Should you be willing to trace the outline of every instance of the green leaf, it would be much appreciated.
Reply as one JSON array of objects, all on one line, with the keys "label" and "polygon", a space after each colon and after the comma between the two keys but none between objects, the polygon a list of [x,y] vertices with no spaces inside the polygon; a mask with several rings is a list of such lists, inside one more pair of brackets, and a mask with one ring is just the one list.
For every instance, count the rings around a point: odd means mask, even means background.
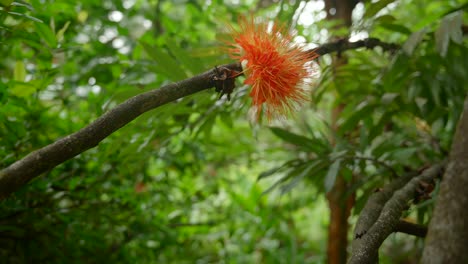
[{"label": "green leaf", "polygon": [[273,133],[275,135],[283,140],[288,143],[290,143],[299,147],[305,150],[310,151],[317,153],[321,153],[326,149],[326,145],[322,142],[319,140],[305,137],[301,135],[296,134],[281,128],[277,127],[270,127],[270,129]]},{"label": "green leaf", "polygon": [[[33,8],[29,3],[25,3],[17,2],[9,1],[11,2],[11,6],[15,6],[24,7],[30,10],[33,10]],[[2,3],[1,0],[0,3]]]},{"label": "green leaf", "polygon": [[21,82],[24,82],[26,77],[26,71],[25,66],[23,61],[16,61],[13,74],[13,80]]},{"label": "green leaf", "polygon": [[50,27],[43,23],[34,23],[34,24],[36,31],[41,38],[45,41],[50,48],[55,48],[57,45],[57,40],[54,33],[51,29]]},{"label": "green leaf", "polygon": [[393,23],[381,23],[380,26],[386,29],[391,31],[400,33],[404,34],[409,35],[411,34],[411,30],[408,28],[402,25]]},{"label": "green leaf", "polygon": [[5,98],[6,100],[7,89],[7,85],[0,81],[0,103],[2,103]]},{"label": "green leaf", "polygon": [[448,15],[443,18],[439,27],[435,33],[436,46],[437,50],[442,57],[446,56],[449,44],[450,39],[456,43],[461,44],[463,40],[462,23],[463,23],[462,19],[462,15],[461,11],[459,11]]},{"label": "green leaf", "polygon": [[266,178],[270,176],[275,174],[275,173],[279,171],[283,168],[285,167],[283,166],[278,166],[280,167],[276,167],[260,173],[257,178],[257,181],[261,179]]},{"label": "green leaf", "polygon": [[230,129],[234,128],[233,127],[233,122],[231,114],[227,112],[221,112],[218,116],[219,120]]},{"label": "green leaf", "polygon": [[397,20],[396,19],[394,16],[388,14],[380,16],[379,17],[375,19],[375,23],[379,23],[377,24],[384,23],[392,23]]},{"label": "green leaf", "polygon": [[32,94],[37,90],[35,86],[30,83],[20,82],[12,82],[13,84],[12,89],[11,87],[10,93],[18,97],[26,97]]},{"label": "green leaf", "polygon": [[394,159],[400,163],[408,165],[412,164],[411,157],[414,157],[416,152],[419,150],[417,147],[406,147],[408,148],[403,148],[397,149],[390,153],[393,158]]},{"label": "green leaf", "polygon": [[13,1],[14,0],[0,0],[0,4],[3,6],[7,7],[11,5]]},{"label": "green leaf", "polygon": [[421,30],[413,33],[404,44],[402,48],[404,48],[403,49],[407,55],[411,56],[413,52],[416,47],[422,40],[427,30],[428,29],[424,28]]},{"label": "green leaf", "polygon": [[286,162],[280,166],[270,169],[259,174],[258,178],[257,176],[257,181],[264,178],[268,177],[276,173],[281,170],[286,168],[291,167],[301,161],[297,159],[293,159]]},{"label": "green leaf", "polygon": [[175,57],[179,60],[181,65],[182,65],[187,69],[189,70],[191,75],[195,74],[203,69],[202,68],[202,67],[198,60],[194,59],[190,53],[185,50],[181,48],[171,39],[170,39],[166,41],[166,43],[167,47]]},{"label": "green leaf", "polygon": [[381,10],[387,6],[389,4],[395,1],[396,0],[381,0],[370,4],[366,11],[365,10],[364,18],[370,18],[374,16]]},{"label": "green leaf", "polygon": [[398,93],[386,93],[382,96],[381,101],[381,103],[384,105],[388,105],[392,103],[399,95]]},{"label": "green leaf", "polygon": [[177,80],[181,80],[187,78],[188,76],[183,69],[175,59],[168,54],[162,51],[160,47],[153,46],[148,44],[144,42],[140,42],[144,49],[151,58],[155,60],[156,64],[151,66],[159,73],[162,73],[172,80],[176,81]]},{"label": "green leaf", "polygon": [[43,21],[37,18],[30,16],[26,14],[15,12],[10,12],[12,11],[8,12],[7,13],[14,16],[18,16],[23,17],[36,22],[43,23]]},{"label": "green leaf", "polygon": [[305,169],[302,170],[298,175],[293,177],[291,181],[287,184],[281,187],[281,193],[284,194],[288,192],[294,188],[296,186],[306,177],[310,175],[314,171],[316,171],[323,167],[323,166],[320,165],[324,163],[323,162],[322,160],[316,160],[312,162],[311,162],[307,165]]},{"label": "green leaf", "polygon": [[61,42],[63,39],[64,34],[68,28],[70,24],[70,21],[67,21],[63,27],[57,32],[56,37],[57,41]]},{"label": "green leaf", "polygon": [[339,126],[339,132],[342,134],[353,129],[358,125],[359,121],[369,116],[370,116],[374,113],[376,106],[375,104],[368,101],[364,101],[352,110],[348,109],[346,110],[352,111],[349,116],[345,116],[344,118],[344,122]]},{"label": "green leaf", "polygon": [[331,165],[325,177],[324,182],[325,192],[329,192],[333,187],[336,180],[336,178],[340,169],[341,159],[336,159]]}]

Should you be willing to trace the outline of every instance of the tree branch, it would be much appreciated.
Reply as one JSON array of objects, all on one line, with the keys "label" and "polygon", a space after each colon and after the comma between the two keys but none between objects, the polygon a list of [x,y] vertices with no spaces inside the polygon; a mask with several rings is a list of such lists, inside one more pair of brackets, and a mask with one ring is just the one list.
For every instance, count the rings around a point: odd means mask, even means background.
[{"label": "tree branch", "polygon": [[388,51],[392,52],[397,50],[401,47],[398,44],[382,42],[382,41],[376,38],[368,38],[354,42],[350,42],[346,39],[342,39],[335,42],[324,44],[317,48],[309,50],[309,52],[314,52],[319,55],[324,55],[329,53],[336,52],[340,53],[346,51],[346,50],[362,48],[373,49],[377,47],[381,47],[384,51]]},{"label": "tree branch", "polygon": [[397,224],[393,232],[398,232],[416,236],[422,238],[426,236],[428,230],[427,226],[422,225],[402,220],[400,220]]},{"label": "tree branch", "polygon": [[[133,97],[122,103],[104,114],[89,125],[74,133],[58,140],[53,143],[31,153],[0,171],[0,201],[4,199],[31,180],[43,173],[87,150],[96,146],[104,139],[145,112],[194,93],[213,87],[215,85],[213,77],[219,73],[214,69],[185,80],[167,85],[162,87]],[[381,46],[385,49],[396,46],[393,44],[388,44],[373,38],[354,42],[350,42],[341,40],[337,42],[325,44],[313,50],[318,54],[322,55],[334,52],[342,52],[346,50],[364,47],[370,48]],[[243,70],[239,63],[224,65],[219,67],[240,72]]]},{"label": "tree branch", "polygon": [[431,166],[419,175],[415,177],[411,175],[405,176],[398,179],[388,185],[381,191],[376,193],[370,197],[358,220],[356,225],[355,236],[352,246],[352,254],[348,263],[352,264],[357,263],[378,263],[378,250],[385,239],[393,232],[397,230],[402,212],[407,208],[407,204],[414,196],[420,182],[427,182],[432,180],[441,174],[445,167],[445,162]]},{"label": "tree branch", "polygon": [[[15,191],[28,182],[42,173],[53,168],[58,165],[95,146],[104,139],[114,132],[144,113],[160,106],[197,92],[213,87],[213,82],[212,77],[216,73],[212,70],[179,82],[170,84],[154,90],[135,96],[131,98],[107,112],[89,125],[80,130],[36,151],[32,152],[22,159],[12,164],[8,167],[0,171],[0,200],[4,199],[11,193]],[[222,66],[232,70],[241,71],[241,65],[237,63]]]}]

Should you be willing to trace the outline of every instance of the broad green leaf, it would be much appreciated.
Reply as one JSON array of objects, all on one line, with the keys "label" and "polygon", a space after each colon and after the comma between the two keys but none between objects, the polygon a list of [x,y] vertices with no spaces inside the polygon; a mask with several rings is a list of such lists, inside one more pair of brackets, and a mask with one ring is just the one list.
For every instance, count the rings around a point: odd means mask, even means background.
[{"label": "broad green leaf", "polygon": [[24,82],[26,77],[26,71],[25,66],[23,61],[16,61],[14,69],[13,80],[20,82]]},{"label": "broad green leaf", "polygon": [[332,188],[333,187],[337,177],[338,173],[340,169],[341,159],[336,159],[331,165],[325,177],[324,182],[325,192],[329,192]]},{"label": "broad green leaf", "polygon": [[36,92],[36,87],[30,83],[20,82],[12,82],[13,85],[11,89],[10,88],[10,93],[18,97],[26,97]]},{"label": "broad green leaf", "polygon": [[50,48],[55,48],[57,45],[57,41],[56,37],[54,33],[51,29],[50,27],[43,23],[34,23],[34,24],[36,31],[41,38],[45,41]]}]

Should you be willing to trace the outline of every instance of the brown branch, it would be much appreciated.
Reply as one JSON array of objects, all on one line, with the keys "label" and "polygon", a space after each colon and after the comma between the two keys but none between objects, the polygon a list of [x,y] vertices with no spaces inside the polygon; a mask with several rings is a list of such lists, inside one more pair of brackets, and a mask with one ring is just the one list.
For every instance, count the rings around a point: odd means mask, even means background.
[{"label": "brown branch", "polygon": [[[194,93],[213,87],[217,84],[214,78],[218,74],[216,68],[204,73],[179,82],[170,84],[162,87],[133,97],[122,103],[104,114],[89,125],[74,133],[31,153],[0,171],[0,201],[4,199],[31,180],[43,173],[87,150],[96,146],[104,139],[145,112]],[[340,41],[333,43],[329,43],[315,49],[315,52],[321,55],[327,54],[333,52],[342,52],[346,50],[364,47],[370,48],[378,46],[387,47],[393,47],[394,44],[388,44],[372,38],[355,42]],[[239,72],[243,71],[239,63],[235,63],[221,66],[218,68],[224,68]]]},{"label": "brown branch", "polygon": [[357,263],[362,264],[378,262],[378,251],[382,243],[391,233],[395,231],[399,223],[402,212],[407,208],[407,204],[414,196],[415,192],[418,187],[420,182],[428,182],[439,176],[445,168],[446,162],[442,162],[431,167],[425,170],[419,175],[415,177],[407,176],[398,179],[389,185],[385,187],[383,191],[375,193],[369,200],[362,212],[356,225],[355,236],[352,247],[352,254],[348,263],[352,264]]},{"label": "brown branch", "polygon": [[408,221],[400,220],[396,225],[394,230],[392,231],[394,232],[398,232],[407,234],[412,235],[423,238],[426,236],[428,230],[427,226],[409,222]]},{"label": "brown branch", "polygon": [[[212,70],[179,82],[170,84],[154,90],[135,96],[131,98],[107,112],[89,125],[80,130],[36,151],[32,152],[22,159],[12,164],[8,167],[0,171],[0,200],[4,199],[11,193],[15,191],[28,182],[42,173],[53,168],[58,165],[95,146],[108,136],[142,114],[160,106],[197,92],[213,87],[212,77],[216,73]],[[241,65],[237,63],[222,66],[234,70],[241,71]]]}]

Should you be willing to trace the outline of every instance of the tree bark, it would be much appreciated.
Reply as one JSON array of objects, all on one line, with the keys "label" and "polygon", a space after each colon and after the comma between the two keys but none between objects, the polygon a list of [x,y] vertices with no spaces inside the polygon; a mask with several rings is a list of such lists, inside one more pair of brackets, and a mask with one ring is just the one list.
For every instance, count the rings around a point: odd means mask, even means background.
[{"label": "tree bark", "polygon": [[[355,236],[352,247],[352,256],[347,264],[369,264],[378,263],[378,252],[380,247],[386,238],[392,233],[403,227],[400,220],[402,213],[406,208],[408,204],[414,197],[418,185],[424,182],[431,182],[442,174],[445,166],[445,161],[439,164],[436,164],[425,170],[418,176],[409,175],[401,177],[386,186],[380,191],[375,193],[371,196],[363,209],[356,225]],[[404,228],[408,230],[409,225],[405,223]],[[411,225],[411,231],[414,232],[414,225]],[[418,229],[417,233],[421,233]]]},{"label": "tree bark", "polygon": [[[330,212],[330,223],[328,229],[327,254],[327,262],[331,264],[337,264],[346,263],[347,256],[348,238],[349,225],[348,221],[355,198],[354,194],[347,196],[348,187],[350,183],[346,182],[343,177],[338,176],[333,187],[327,195],[327,199]],[[325,10],[327,13],[327,20],[333,20],[338,19],[343,23],[339,26],[349,28],[352,24],[352,12],[358,1],[353,0],[325,0]],[[336,122],[344,106],[340,105],[333,111],[331,125],[334,130],[337,130]],[[335,69],[347,63],[346,57],[340,56],[334,62],[333,66]],[[333,139],[331,139],[333,145]]]},{"label": "tree bark", "polygon": [[425,247],[423,253],[422,263],[426,264],[451,263],[468,263],[468,196],[467,192],[468,180],[468,95],[465,99],[463,111],[458,124],[454,138],[447,168],[442,180],[433,216],[430,223]]}]

